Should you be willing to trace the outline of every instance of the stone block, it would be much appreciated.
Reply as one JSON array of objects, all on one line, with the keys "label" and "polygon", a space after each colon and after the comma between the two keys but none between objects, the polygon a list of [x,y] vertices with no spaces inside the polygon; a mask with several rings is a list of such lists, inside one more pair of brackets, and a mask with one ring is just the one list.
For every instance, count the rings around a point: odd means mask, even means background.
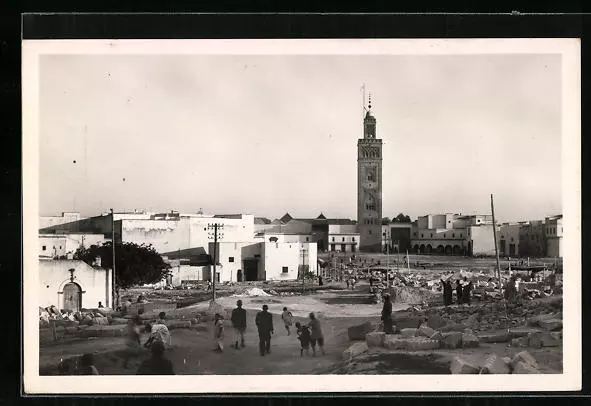
[{"label": "stone block", "polygon": [[563,329],[563,325],[562,320],[556,319],[546,319],[539,322],[539,326],[543,329],[547,331],[558,331]]},{"label": "stone block", "polygon": [[109,323],[108,319],[105,317],[97,317],[92,320],[92,325],[102,325],[100,326],[108,325]]},{"label": "stone block", "polygon": [[77,327],[66,327],[64,332],[67,334],[73,335],[78,334],[79,330],[79,328]]},{"label": "stone block", "polygon": [[391,350],[395,350],[406,349],[406,340],[400,336],[398,335],[387,335],[384,340],[384,347]]},{"label": "stone block", "polygon": [[450,370],[452,374],[477,374],[480,372],[480,368],[466,361],[459,357],[455,357],[452,361],[450,365]]},{"label": "stone block", "polygon": [[434,329],[438,329],[443,326],[445,325],[445,321],[442,317],[437,314],[429,314],[427,317],[427,322],[428,326]]},{"label": "stone block", "polygon": [[366,344],[370,347],[380,347],[384,345],[384,342],[386,334],[383,332],[371,332],[366,334],[365,338]]},{"label": "stone block", "polygon": [[418,328],[421,323],[424,319],[424,317],[418,316],[397,316],[393,313],[393,324],[395,324],[397,328],[397,331],[401,331],[402,329],[409,328]]},{"label": "stone block", "polygon": [[406,349],[410,351],[425,351],[429,350],[438,349],[440,345],[439,341],[426,338],[422,337],[415,337],[406,340]]},{"label": "stone block", "polygon": [[436,331],[429,337],[431,340],[435,340],[440,342],[443,341],[443,336],[441,332],[437,331]]},{"label": "stone block", "polygon": [[519,338],[515,338],[511,339],[510,344],[511,347],[519,348],[520,347],[527,347],[529,342],[528,337],[517,337]]},{"label": "stone block", "polygon": [[529,347],[536,348],[541,348],[542,344],[541,345],[542,337],[542,333],[540,332],[532,332],[528,334],[527,339],[527,343]]},{"label": "stone block", "polygon": [[462,346],[464,348],[471,348],[478,347],[479,343],[479,341],[477,337],[473,334],[468,334],[464,333],[461,338]]},{"label": "stone block", "polygon": [[191,321],[189,320],[166,320],[166,325],[168,328],[170,330],[182,328],[190,328],[191,326]]},{"label": "stone block", "polygon": [[509,374],[511,371],[510,367],[504,360],[500,358],[495,354],[492,354],[487,357],[480,371],[480,374]]},{"label": "stone block", "polygon": [[405,337],[413,337],[417,336],[418,329],[416,328],[404,328],[400,330],[400,334]]},{"label": "stone block", "polygon": [[130,319],[122,318],[112,318],[110,324],[115,325],[120,325],[127,324],[129,320]]},{"label": "stone block", "polygon": [[541,341],[541,347],[555,347],[560,346],[560,344],[561,340],[556,338],[556,334],[554,334],[558,332],[553,332],[549,333],[545,332],[541,334],[541,336],[540,343]]},{"label": "stone block", "polygon": [[439,331],[444,332],[463,332],[465,328],[466,327],[461,324],[457,323],[449,323],[439,329]]},{"label": "stone block", "polygon": [[509,334],[505,331],[501,331],[503,332],[488,333],[478,334],[479,342],[493,343],[497,343],[508,342],[509,340]]},{"label": "stone block", "polygon": [[428,338],[432,336],[436,331],[430,327],[426,325],[420,325],[422,326],[418,329],[417,334],[420,336],[426,337]]},{"label": "stone block", "polygon": [[563,336],[561,331],[558,332],[550,332],[550,336],[552,337],[556,340],[562,340]]},{"label": "stone block", "polygon": [[367,351],[368,351],[368,346],[366,342],[357,342],[352,345],[343,352],[342,357],[345,360],[350,360],[354,357],[359,355]]},{"label": "stone block", "polygon": [[462,333],[458,332],[449,332],[441,334],[443,335],[442,343],[442,347],[445,348],[451,349],[460,348],[462,344]]},{"label": "stone block", "polygon": [[365,338],[366,334],[372,331],[373,327],[371,322],[367,322],[356,326],[349,327],[348,330],[348,334],[349,340],[365,340]]},{"label": "stone block", "polygon": [[512,372],[514,374],[539,374],[540,372],[537,368],[537,367],[526,362],[520,361],[513,365]]},{"label": "stone block", "polygon": [[514,356],[511,361],[511,365],[513,370],[515,370],[515,366],[520,362],[527,363],[525,364],[530,364],[533,366],[537,368],[537,363],[535,359],[529,352],[525,351],[521,351]]},{"label": "stone block", "polygon": [[509,333],[511,338],[527,337],[530,333],[532,333],[540,331],[539,329],[535,328],[522,327],[518,327],[516,328],[511,328]]},{"label": "stone block", "polygon": [[124,336],[126,330],[125,326],[119,325],[94,325],[88,327],[80,332],[80,336],[85,337],[111,337]]}]

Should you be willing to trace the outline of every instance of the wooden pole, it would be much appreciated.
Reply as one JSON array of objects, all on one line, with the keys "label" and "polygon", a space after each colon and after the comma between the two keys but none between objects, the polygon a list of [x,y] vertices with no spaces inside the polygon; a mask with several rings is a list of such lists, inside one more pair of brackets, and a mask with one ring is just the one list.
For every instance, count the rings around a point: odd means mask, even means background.
[{"label": "wooden pole", "polygon": [[214,246],[213,265],[212,286],[212,299],[215,303],[216,297],[216,287],[217,271],[216,267],[217,263],[217,252],[218,230],[218,225],[216,222],[213,227],[214,227]]},{"label": "wooden pole", "polygon": [[498,246],[496,234],[496,224],[494,210],[494,205],[493,196],[491,193],[491,208],[493,224],[493,231],[495,250],[496,257],[497,273],[499,284],[499,294],[502,294],[502,285],[500,267],[499,259]]},{"label": "wooden pole", "polygon": [[115,310],[117,309],[116,298],[117,298],[116,287],[116,252],[115,247],[116,243],[115,240],[115,231],[114,212],[112,208],[110,209],[111,215],[112,237],[112,309]]}]

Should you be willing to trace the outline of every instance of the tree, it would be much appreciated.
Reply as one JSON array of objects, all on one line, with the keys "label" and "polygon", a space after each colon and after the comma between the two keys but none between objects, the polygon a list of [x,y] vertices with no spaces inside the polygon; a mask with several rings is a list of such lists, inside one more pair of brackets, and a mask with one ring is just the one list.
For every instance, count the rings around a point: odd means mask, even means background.
[{"label": "tree", "polygon": [[387,225],[391,223],[391,222],[390,218],[386,217],[382,218],[382,225]]},{"label": "tree", "polygon": [[411,223],[411,221],[410,216],[402,214],[404,213],[399,213],[397,216],[392,219],[392,222],[397,223]]},{"label": "tree", "polygon": [[[115,247],[116,269],[116,284],[117,296],[120,288],[126,289],[133,286],[158,282],[170,274],[170,265],[165,262],[157,251],[150,245],[142,244],[140,245],[130,242],[124,243],[116,243]],[[87,248],[83,247],[78,248],[74,255],[74,259],[79,259],[90,265],[92,265],[97,257],[101,257],[101,266],[112,269],[113,258],[111,242],[107,242],[99,246],[93,245]]]}]

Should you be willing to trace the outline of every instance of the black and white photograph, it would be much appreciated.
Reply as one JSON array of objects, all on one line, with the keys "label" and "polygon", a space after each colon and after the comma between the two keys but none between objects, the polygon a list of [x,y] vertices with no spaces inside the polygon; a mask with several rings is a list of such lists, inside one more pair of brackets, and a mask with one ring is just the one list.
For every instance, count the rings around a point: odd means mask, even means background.
[{"label": "black and white photograph", "polygon": [[426,391],[575,390],[581,385],[580,140],[580,45],[577,39],[351,40],[139,40],[23,41],[24,384],[29,393],[175,393]]}]

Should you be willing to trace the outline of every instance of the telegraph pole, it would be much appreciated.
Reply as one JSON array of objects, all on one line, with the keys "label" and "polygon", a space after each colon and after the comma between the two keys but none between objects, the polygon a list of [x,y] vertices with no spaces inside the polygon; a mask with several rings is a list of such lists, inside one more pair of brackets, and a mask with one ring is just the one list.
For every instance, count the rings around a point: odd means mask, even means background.
[{"label": "telegraph pole", "polygon": [[111,215],[112,237],[112,306],[113,310],[117,310],[116,300],[117,296],[116,291],[116,271],[115,236],[115,231],[114,212],[112,208],[110,209]]},{"label": "telegraph pole", "polygon": [[493,196],[491,193],[491,208],[493,224],[493,231],[495,250],[496,257],[497,273],[499,284],[499,294],[503,293],[502,292],[502,285],[500,267],[499,259],[498,246],[496,234],[496,224],[494,212],[494,207]]},{"label": "telegraph pole", "polygon": [[223,230],[223,224],[214,223],[207,226],[208,230],[213,230],[213,235],[210,231],[209,238],[214,238],[213,257],[212,264],[213,268],[212,283],[212,301],[216,301],[216,284],[217,274],[216,270],[218,251],[218,238],[223,238],[223,233],[217,230]]}]

